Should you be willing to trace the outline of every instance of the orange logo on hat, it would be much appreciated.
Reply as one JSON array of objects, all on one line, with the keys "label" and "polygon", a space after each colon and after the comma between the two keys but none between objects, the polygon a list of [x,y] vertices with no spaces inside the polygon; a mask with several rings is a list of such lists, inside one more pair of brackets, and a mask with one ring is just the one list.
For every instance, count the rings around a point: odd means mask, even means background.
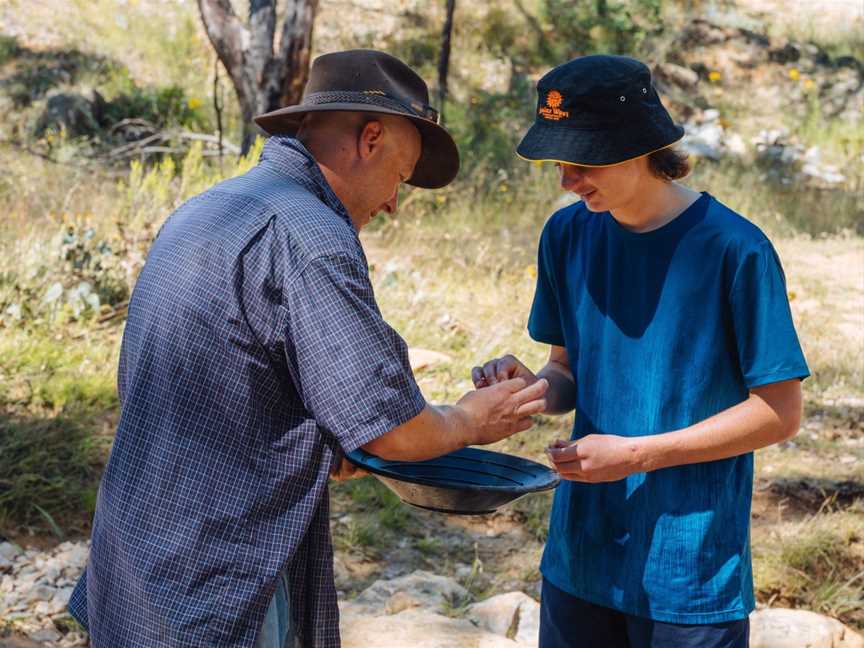
[{"label": "orange logo on hat", "polygon": [[564,98],[558,90],[550,90],[547,95],[546,100],[547,105],[539,108],[538,112],[543,118],[554,121],[569,117],[569,111],[559,110]]}]

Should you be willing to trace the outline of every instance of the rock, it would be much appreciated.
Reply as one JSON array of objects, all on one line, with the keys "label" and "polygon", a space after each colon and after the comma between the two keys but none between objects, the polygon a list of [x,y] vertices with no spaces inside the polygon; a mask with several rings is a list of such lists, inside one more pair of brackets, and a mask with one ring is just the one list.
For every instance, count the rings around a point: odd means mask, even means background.
[{"label": "rock", "polygon": [[54,594],[53,588],[45,585],[40,585],[33,588],[30,592],[28,598],[29,601],[49,601],[53,598]]},{"label": "rock", "polygon": [[0,545],[0,557],[11,562],[23,553],[19,547],[9,542],[2,542]]},{"label": "rock", "polygon": [[29,634],[30,639],[37,642],[55,642],[60,640],[62,636],[59,632],[52,628],[43,628]]},{"label": "rock", "polygon": [[521,592],[516,591],[508,593],[497,595],[473,605],[469,609],[467,617],[482,628],[499,635],[512,637],[521,643],[536,645],[538,640],[539,632],[539,604],[532,598]]},{"label": "rock", "polygon": [[345,604],[351,608],[352,612],[375,616],[386,614],[388,603],[397,592],[409,597],[420,606],[429,610],[438,611],[444,607],[445,601],[464,600],[468,598],[468,592],[452,579],[419,570],[408,575],[390,580],[378,580],[352,600]]},{"label": "rock", "polygon": [[417,372],[437,364],[452,362],[452,358],[445,354],[429,350],[418,348],[411,348],[408,350],[409,356],[409,360],[412,371]]},{"label": "rock", "polygon": [[672,84],[682,87],[692,87],[698,84],[699,79],[698,73],[690,68],[670,63],[664,63],[657,66],[655,71],[658,76]]},{"label": "rock", "polygon": [[795,44],[788,42],[782,47],[780,47],[769,50],[769,60],[782,64],[798,61],[801,56],[801,50]]},{"label": "rock", "polygon": [[515,639],[521,644],[528,646],[536,647],[539,640],[540,605],[532,598],[533,605],[526,603],[520,609],[520,616],[519,623]]},{"label": "rock", "polygon": [[726,150],[731,154],[737,157],[743,157],[747,152],[747,146],[741,135],[737,133],[731,133],[726,135],[723,143]]},{"label": "rock", "polygon": [[750,617],[751,626],[750,635],[750,648],[864,648],[864,637],[834,619],[810,611],[774,608],[755,611]]},{"label": "rock", "polygon": [[415,648],[520,648],[520,644],[505,637],[491,633],[476,627],[467,620],[450,618],[420,609],[410,609],[391,616],[375,617],[349,612],[342,614],[340,625],[343,648],[404,648],[408,647]]},{"label": "rock", "polygon": [[385,610],[388,615],[397,614],[405,610],[417,607],[421,607],[420,603],[410,595],[403,591],[399,591],[392,595],[388,600],[385,606]]},{"label": "rock", "polygon": [[721,148],[723,135],[723,127],[717,122],[712,122],[700,125],[685,125],[685,136],[681,146],[683,150],[693,155],[710,159],[719,160],[722,156]]},{"label": "rock", "polygon": [[93,103],[85,97],[76,93],[59,93],[50,97],[43,112],[38,119],[34,131],[35,137],[41,137],[48,129],[65,130],[67,134],[74,137],[79,136],[91,135],[98,131],[99,123],[94,113],[95,109]]}]

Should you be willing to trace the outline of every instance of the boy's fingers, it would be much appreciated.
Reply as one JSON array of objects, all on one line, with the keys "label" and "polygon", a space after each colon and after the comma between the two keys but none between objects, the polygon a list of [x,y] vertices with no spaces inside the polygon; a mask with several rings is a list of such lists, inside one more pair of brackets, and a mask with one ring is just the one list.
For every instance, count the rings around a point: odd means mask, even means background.
[{"label": "boy's fingers", "polygon": [[471,377],[475,388],[479,388],[485,386],[487,384],[481,368],[479,367],[473,367],[471,370]]},{"label": "boy's fingers", "polygon": [[576,461],[561,463],[555,462],[555,469],[563,478],[582,481],[585,479],[585,475],[582,469],[580,461],[576,460]]},{"label": "boy's fingers", "polygon": [[499,382],[496,377],[496,366],[497,360],[493,360],[488,362],[483,366],[482,371],[484,377],[485,377],[487,384],[491,385],[495,384]]},{"label": "boy's fingers", "polygon": [[572,443],[564,447],[550,447],[546,449],[546,451],[551,460],[556,463],[563,463],[575,461],[579,459],[578,447],[578,443]]}]

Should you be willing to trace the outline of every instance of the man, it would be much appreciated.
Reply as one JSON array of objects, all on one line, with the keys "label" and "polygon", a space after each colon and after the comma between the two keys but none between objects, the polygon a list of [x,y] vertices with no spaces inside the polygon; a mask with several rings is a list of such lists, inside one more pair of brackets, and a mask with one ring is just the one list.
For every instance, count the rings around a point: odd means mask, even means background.
[{"label": "man", "polygon": [[359,447],[386,458],[415,460],[433,457],[467,445],[493,442],[530,426],[530,415],[542,409],[544,385],[526,387],[522,378],[463,397],[454,407],[436,407],[426,404],[411,374],[404,342],[380,317],[357,232],[379,211],[395,212],[400,183],[437,188],[450,182],[458,170],[458,153],[450,135],[437,124],[424,81],[400,61],[380,52],[361,50],[324,55],[314,62],[302,104],[263,115],[256,121],[271,134],[257,168],[189,200],[167,220],[152,248],[131,300],[118,369],[122,416],[97,503],[89,564],[69,607],[89,630],[94,648],[261,647],[335,647],[340,644],[328,519],[327,483],[330,472],[351,473],[338,458]]},{"label": "man", "polygon": [[478,388],[517,377],[548,380],[547,413],[576,413],[570,442],[556,442],[547,452],[564,481],[555,494],[548,540],[542,560],[540,648],[675,648],[747,648],[749,613],[754,608],[749,541],[749,520],[753,473],[753,450],[787,439],[797,431],[801,409],[800,380],[809,375],[791,319],[782,270],[771,243],[755,226],[706,193],[700,194],[674,182],[688,173],[687,158],[671,148],[684,134],[672,121],[655,92],[647,66],[625,57],[587,56],[556,67],[539,81],[536,121],[518,146],[519,155],[530,160],[556,162],[563,189],[578,194],[582,200],[553,214],[540,239],[537,288],[527,328],[533,339],[551,345],[548,363],[536,375],[511,355],[489,361],[471,372]]}]

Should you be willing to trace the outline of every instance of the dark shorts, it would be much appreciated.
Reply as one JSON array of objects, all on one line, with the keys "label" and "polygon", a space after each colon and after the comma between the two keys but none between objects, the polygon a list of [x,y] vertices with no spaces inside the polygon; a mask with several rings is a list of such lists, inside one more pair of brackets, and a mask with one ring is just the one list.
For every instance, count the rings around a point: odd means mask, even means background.
[{"label": "dark shorts", "polygon": [[749,619],[706,625],[685,625],[659,622],[589,603],[560,590],[544,579],[542,586],[539,648],[745,648],[749,645]]}]

